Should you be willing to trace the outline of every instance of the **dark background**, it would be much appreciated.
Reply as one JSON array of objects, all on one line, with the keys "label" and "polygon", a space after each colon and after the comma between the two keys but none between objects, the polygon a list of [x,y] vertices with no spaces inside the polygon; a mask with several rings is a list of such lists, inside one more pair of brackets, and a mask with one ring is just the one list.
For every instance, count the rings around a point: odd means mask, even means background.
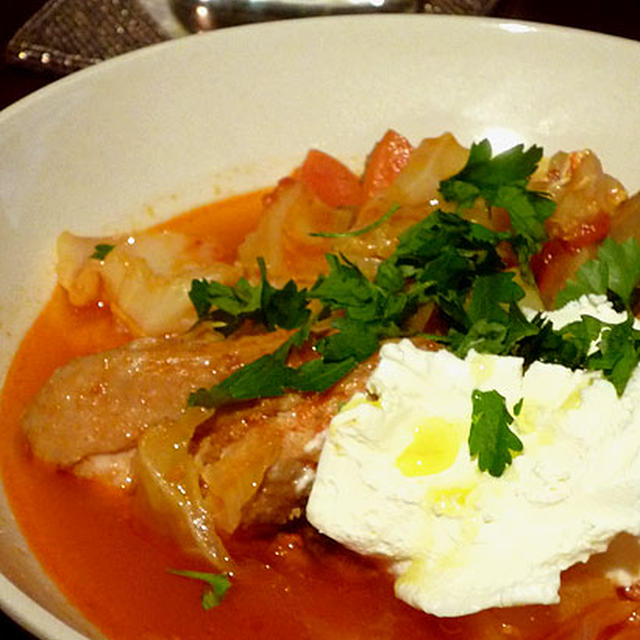
[{"label": "dark background", "polygon": [[[591,30],[640,40],[640,2],[636,0],[611,0],[607,2],[580,0],[499,0],[491,15],[507,18],[530,20]],[[55,80],[56,76],[46,72],[36,72],[5,64],[4,51],[7,43],[15,31],[44,4],[44,0],[0,0],[0,109]],[[0,640],[33,640],[33,636],[23,631],[8,618],[0,612]]]}]

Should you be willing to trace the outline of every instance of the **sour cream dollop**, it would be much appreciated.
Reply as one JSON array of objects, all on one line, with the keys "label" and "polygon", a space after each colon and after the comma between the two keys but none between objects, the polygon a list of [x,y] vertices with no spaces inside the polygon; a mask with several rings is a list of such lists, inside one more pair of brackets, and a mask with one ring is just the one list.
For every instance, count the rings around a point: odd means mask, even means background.
[{"label": "sour cream dollop", "polygon": [[[406,340],[382,347],[379,365],[368,381],[367,392],[354,396],[329,426],[307,509],[307,518],[318,530],[359,553],[386,558],[395,577],[396,596],[412,605],[439,616],[461,616],[491,607],[557,602],[561,571],[604,550],[620,531],[640,536],[640,384],[640,371],[636,370],[621,398],[600,373],[570,370],[562,366],[535,362],[525,372],[520,358],[471,353],[463,360],[445,351],[427,352]],[[470,455],[468,441],[472,410],[472,391],[498,390],[510,411],[522,398],[522,406],[511,427],[523,443],[523,449],[498,479],[480,470]],[[557,328],[587,313],[612,323],[625,320],[601,297],[590,296],[548,315]]]}]

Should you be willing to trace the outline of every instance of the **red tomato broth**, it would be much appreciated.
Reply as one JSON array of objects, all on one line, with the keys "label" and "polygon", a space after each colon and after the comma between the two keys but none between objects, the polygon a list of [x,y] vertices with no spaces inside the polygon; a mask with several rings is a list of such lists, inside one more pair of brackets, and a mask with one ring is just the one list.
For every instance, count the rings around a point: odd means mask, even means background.
[{"label": "red tomato broth", "polygon": [[[74,357],[120,345],[132,338],[104,307],[73,308],[58,288],[26,336],[9,371],[1,401],[4,435],[0,452],[3,478],[14,513],[35,555],[69,600],[108,636],[117,640],[157,640],[164,639],[203,640],[210,637],[245,638],[404,638],[408,636],[433,640],[448,638],[514,638],[539,640],[566,626],[567,633],[553,638],[573,638],[585,610],[614,603],[622,609],[614,623],[622,626],[638,605],[618,598],[612,585],[582,566],[565,573],[562,605],[495,609],[462,618],[437,620],[395,599],[390,578],[375,565],[333,545],[313,550],[297,530],[259,538],[238,537],[228,545],[237,565],[227,597],[220,607],[205,612],[200,605],[201,583],[169,574],[168,569],[210,569],[205,563],[189,557],[151,523],[137,499],[120,491],[52,469],[32,459],[20,430],[19,419],[28,402],[55,369]],[[201,208],[161,226],[186,233],[230,238],[227,258],[231,260],[238,242],[259,218],[261,194],[256,193]]]}]

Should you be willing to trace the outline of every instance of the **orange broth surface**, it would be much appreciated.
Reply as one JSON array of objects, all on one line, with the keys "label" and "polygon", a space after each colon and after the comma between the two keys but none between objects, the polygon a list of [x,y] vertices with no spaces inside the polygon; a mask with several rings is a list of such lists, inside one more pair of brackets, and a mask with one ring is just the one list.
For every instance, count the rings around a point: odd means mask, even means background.
[{"label": "orange broth surface", "polygon": [[[31,547],[44,568],[70,600],[108,637],[118,640],[202,640],[210,638],[257,639],[404,638],[435,640],[513,638],[529,640],[571,638],[579,621],[597,621],[609,630],[593,638],[613,638],[638,604],[618,597],[612,585],[583,566],[564,573],[562,605],[491,610],[459,619],[435,619],[395,599],[391,579],[373,563],[333,545],[305,535],[305,524],[271,535],[230,541],[228,546],[238,565],[224,603],[208,612],[201,608],[202,583],[169,574],[168,569],[211,570],[203,561],[189,557],[152,522],[134,496],[48,467],[33,459],[20,430],[20,418],[26,405],[57,367],[75,357],[121,345],[132,338],[105,307],[73,308],[59,287],[22,342],[8,374],[1,402],[3,436],[0,454],[3,479],[12,508]],[[222,259],[233,260],[238,243],[258,221],[263,193],[257,192],[200,208],[159,226],[203,238],[225,238]]]}]

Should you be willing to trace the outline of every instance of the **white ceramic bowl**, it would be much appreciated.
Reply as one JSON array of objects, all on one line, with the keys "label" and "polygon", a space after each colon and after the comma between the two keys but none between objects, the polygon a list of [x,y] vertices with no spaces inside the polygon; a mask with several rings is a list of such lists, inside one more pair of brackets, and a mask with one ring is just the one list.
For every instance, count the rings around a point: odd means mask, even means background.
[{"label": "white ceramic bowl", "polygon": [[[548,151],[593,147],[609,171],[633,190],[640,188],[640,118],[640,43],[571,30],[491,19],[425,16],[363,16],[270,23],[194,36],[135,52],[61,80],[0,113],[0,376],[3,380],[13,352],[54,286],[54,240],[63,229],[85,234],[103,234],[147,225],[196,205],[228,194],[271,183],[299,162],[309,147],[317,147],[355,163],[390,126],[415,140],[450,130],[465,144],[489,136],[500,148],[519,141],[542,144]],[[69,606],[41,570],[22,539],[4,497],[0,494],[0,606],[40,638],[68,640],[100,636]]]}]

